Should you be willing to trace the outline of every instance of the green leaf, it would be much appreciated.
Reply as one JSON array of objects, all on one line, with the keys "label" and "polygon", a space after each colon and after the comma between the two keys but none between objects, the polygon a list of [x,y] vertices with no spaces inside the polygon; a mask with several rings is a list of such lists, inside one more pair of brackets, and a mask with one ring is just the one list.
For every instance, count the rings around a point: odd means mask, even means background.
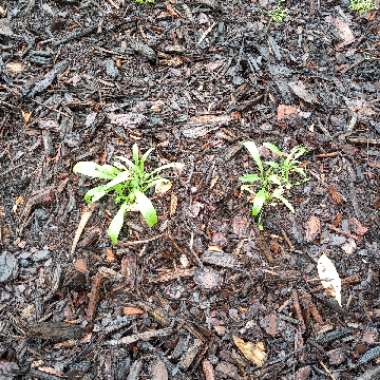
[{"label": "green leaf", "polygon": [[154,149],[155,148],[150,148],[147,152],[146,151],[142,157],[141,156],[141,161],[145,162],[151,153]]},{"label": "green leaf", "polygon": [[170,163],[162,166],[153,170],[153,171],[148,174],[151,176],[152,176],[162,171],[167,169],[172,168],[178,171],[182,171],[184,167],[184,164],[176,162],[172,163]]},{"label": "green leaf", "polygon": [[74,166],[73,171],[76,174],[82,174],[93,178],[108,179],[112,179],[118,174],[119,170],[111,165],[99,165],[94,162],[88,161],[79,162]]},{"label": "green leaf", "polygon": [[149,227],[153,227],[157,222],[158,220],[156,211],[153,205],[150,200],[143,192],[136,190],[134,192],[136,199],[135,207],[142,215],[145,221]]},{"label": "green leaf", "polygon": [[263,143],[263,146],[270,150],[273,153],[278,156],[284,156],[285,154],[275,145],[271,143]]},{"label": "green leaf", "polygon": [[136,144],[134,144],[132,148],[132,158],[134,165],[138,165],[139,163],[139,152],[138,145]]},{"label": "green leaf", "polygon": [[85,202],[88,203],[93,203],[99,200],[105,195],[109,192],[104,188],[104,185],[102,185],[91,189],[88,191],[86,193],[84,197]]},{"label": "green leaf", "polygon": [[124,223],[124,218],[125,214],[128,209],[128,205],[127,203],[123,203],[117,213],[112,220],[107,231],[107,233],[110,238],[113,245],[117,244],[119,235],[122,227]]},{"label": "green leaf", "polygon": [[247,149],[250,154],[261,172],[263,171],[263,166],[260,155],[259,151],[256,145],[253,141],[247,141],[243,143],[243,146]]},{"label": "green leaf", "polygon": [[280,177],[277,175],[273,174],[269,176],[268,179],[272,184],[279,185],[280,187],[281,183],[282,185]]},{"label": "green leaf", "polygon": [[116,156],[115,159],[120,160],[126,163],[127,165],[130,169],[134,167],[134,165],[132,161],[125,157],[121,156]]},{"label": "green leaf", "polygon": [[251,211],[252,215],[252,216],[256,217],[257,216],[261,213],[263,207],[266,202],[267,198],[267,193],[263,188],[256,193]]},{"label": "green leaf", "polygon": [[294,168],[293,167],[293,171],[305,178],[307,177],[305,169],[301,168],[296,168],[298,167]]},{"label": "green leaf", "polygon": [[266,160],[266,164],[272,168],[275,169],[279,168],[280,165],[276,162],[271,160],[267,161]]},{"label": "green leaf", "polygon": [[296,160],[307,152],[307,149],[304,147],[299,145],[292,148],[287,158],[288,163],[289,162],[294,161]]},{"label": "green leaf", "polygon": [[247,175],[240,176],[239,179],[241,182],[246,183],[252,183],[260,181],[260,177],[256,174],[245,174]]},{"label": "green leaf", "polygon": [[295,211],[293,207],[289,201],[281,194],[283,194],[283,190],[282,188],[278,188],[272,193],[272,197],[277,199],[281,201],[293,214]]},{"label": "green leaf", "polygon": [[120,173],[115,177],[115,178],[103,186],[103,187],[105,190],[109,190],[119,184],[127,181],[130,177],[130,172],[128,171],[124,171]]}]

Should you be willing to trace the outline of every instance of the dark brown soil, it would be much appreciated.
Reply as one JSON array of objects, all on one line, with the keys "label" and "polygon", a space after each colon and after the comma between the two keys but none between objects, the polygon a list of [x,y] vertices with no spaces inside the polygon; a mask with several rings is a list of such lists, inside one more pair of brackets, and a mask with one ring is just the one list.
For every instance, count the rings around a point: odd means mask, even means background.
[{"label": "dark brown soil", "polygon": [[[274,0],[170,2],[148,6],[131,4],[128,0],[8,0],[0,6],[0,379],[167,379],[359,379],[380,379],[380,236],[380,11],[359,15],[349,11],[349,1],[286,1],[288,16],[282,24],[271,23],[268,12],[276,6]],[[166,195],[152,198],[160,216],[158,226],[149,230],[137,214],[129,215],[118,246],[112,248],[105,232],[116,210],[110,197],[94,209],[73,254],[70,250],[82,215],[87,210],[82,195],[95,183],[72,173],[73,164],[84,159],[110,164],[116,155],[128,155],[135,141],[142,151],[155,147],[149,167],[175,161],[186,165]],[[272,142],[287,150],[300,143],[310,150],[303,159],[311,180],[290,192],[295,214],[280,206],[266,208],[263,232],[259,232],[249,214],[250,205],[237,178],[255,166],[240,144],[247,139]],[[322,290],[316,264],[323,252],[333,261],[342,280],[342,308]],[[262,364],[244,355],[237,345],[238,337],[264,356]],[[114,114],[123,114],[123,122],[115,122]]]}]

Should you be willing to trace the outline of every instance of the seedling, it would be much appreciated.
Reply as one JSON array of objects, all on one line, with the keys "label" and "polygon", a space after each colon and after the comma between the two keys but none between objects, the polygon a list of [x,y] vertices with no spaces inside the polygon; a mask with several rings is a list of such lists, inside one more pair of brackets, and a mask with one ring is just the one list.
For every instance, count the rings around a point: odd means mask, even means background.
[{"label": "seedling", "polygon": [[287,16],[287,12],[285,8],[283,6],[283,2],[284,4],[285,0],[279,0],[276,6],[269,14],[272,21],[279,24],[283,23],[285,19]]},{"label": "seedling", "polygon": [[351,0],[350,3],[350,9],[359,13],[359,14],[363,14],[373,10],[375,9],[375,4],[373,0]]},{"label": "seedling", "polygon": [[147,225],[152,228],[158,220],[156,211],[151,201],[146,194],[154,187],[156,193],[163,193],[171,188],[171,182],[158,174],[162,171],[171,168],[179,168],[181,164],[173,163],[162,166],[150,172],[145,171],[145,163],[153,149],[149,149],[146,153],[140,155],[138,147],[135,143],[132,148],[132,161],[125,157],[116,157],[116,162],[112,165],[99,165],[94,162],[83,161],[76,164],[73,169],[74,173],[80,174],[109,181],[108,183],[93,188],[85,194],[84,199],[87,203],[93,203],[98,201],[108,193],[112,193],[113,197],[115,203],[120,206],[118,211],[112,220],[107,231],[113,245],[117,244],[119,235],[127,212],[134,211],[140,212]]},{"label": "seedling", "polygon": [[[307,152],[306,148],[302,146],[296,146],[288,154],[282,151],[275,145],[271,143],[265,143],[262,145],[270,151],[276,159],[272,160],[263,161],[256,145],[253,141],[246,141],[243,144],[252,157],[258,169],[258,173],[252,173],[244,175],[239,178],[243,184],[241,189],[250,193],[253,197],[253,203],[251,213],[258,225],[259,229],[263,230],[262,219],[263,210],[266,205],[275,204],[277,200],[281,202],[292,212],[294,212],[294,208],[285,196],[287,190],[307,180],[305,169],[301,167],[301,163],[298,159]],[[297,175],[302,178],[302,182],[293,182],[293,175]]]},{"label": "seedling", "polygon": [[155,2],[155,0],[132,0],[137,4],[141,5],[148,4],[154,4]]}]

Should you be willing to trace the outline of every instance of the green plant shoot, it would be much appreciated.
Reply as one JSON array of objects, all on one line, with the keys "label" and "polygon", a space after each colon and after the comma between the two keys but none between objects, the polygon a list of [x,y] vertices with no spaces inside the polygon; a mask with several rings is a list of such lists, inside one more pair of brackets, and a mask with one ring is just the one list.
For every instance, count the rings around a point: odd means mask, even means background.
[{"label": "green plant shoot", "polygon": [[282,203],[293,213],[295,209],[287,199],[285,194],[292,186],[300,184],[300,182],[293,182],[294,175],[300,176],[303,182],[307,180],[306,172],[298,159],[307,152],[306,148],[302,146],[296,146],[288,153],[283,152],[275,145],[271,143],[264,143],[263,146],[272,152],[274,160],[262,160],[259,150],[253,141],[247,141],[242,144],[248,151],[257,166],[258,172],[246,174],[239,178],[243,184],[241,189],[247,192],[253,196],[253,202],[251,214],[255,219],[260,229],[263,230],[262,219],[263,210],[266,205],[274,204],[278,201]]},{"label": "green plant shoot", "polygon": [[279,0],[277,3],[276,7],[271,11],[270,10],[269,15],[272,21],[279,24],[283,23],[285,19],[287,16],[287,12],[285,8],[283,6],[283,2],[284,4],[285,0]]},{"label": "green plant shoot", "polygon": [[153,227],[158,222],[157,212],[147,194],[153,188],[156,193],[163,193],[167,191],[171,188],[171,182],[160,176],[160,172],[166,169],[173,168],[181,169],[181,164],[173,163],[162,166],[150,172],[145,171],[145,163],[153,149],[149,149],[146,153],[140,155],[138,147],[135,143],[132,148],[132,160],[125,157],[116,157],[116,162],[112,165],[99,165],[94,162],[79,162],[73,167],[73,172],[77,174],[82,174],[92,178],[96,178],[108,181],[107,183],[90,189],[84,196],[85,203],[93,203],[98,201],[110,192],[115,202],[120,208],[112,220],[108,228],[107,233],[113,245],[117,244],[120,232],[124,223],[125,216],[128,212],[135,211],[140,212],[144,220],[149,227]]},{"label": "green plant shoot", "polygon": [[351,10],[359,13],[359,14],[363,14],[373,10],[375,9],[375,4],[373,0],[351,0],[350,3],[350,8]]}]

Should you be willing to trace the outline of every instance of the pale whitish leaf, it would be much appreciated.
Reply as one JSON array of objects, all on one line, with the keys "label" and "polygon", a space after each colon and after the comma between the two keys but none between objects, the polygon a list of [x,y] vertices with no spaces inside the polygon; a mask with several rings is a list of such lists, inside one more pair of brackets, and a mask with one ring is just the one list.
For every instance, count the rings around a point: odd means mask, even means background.
[{"label": "pale whitish leaf", "polygon": [[262,367],[267,359],[267,355],[265,351],[265,347],[263,342],[259,342],[255,344],[251,342],[247,341],[247,342],[237,336],[233,336],[234,343],[237,347],[242,353],[246,359],[253,363],[258,367]]},{"label": "pale whitish leaf", "polygon": [[263,166],[260,155],[259,151],[256,145],[253,141],[247,141],[243,143],[243,145],[248,151],[252,157],[260,171],[264,170],[263,169]]},{"label": "pale whitish leaf", "polygon": [[281,185],[281,181],[280,176],[272,174],[274,175],[270,175],[269,178],[268,178],[271,183],[275,184],[280,186]]},{"label": "pale whitish leaf", "polygon": [[135,191],[134,193],[136,197],[136,201],[135,206],[137,210],[141,213],[145,221],[149,227],[153,227],[157,222],[158,220],[156,211],[150,200],[145,194],[140,191]]},{"label": "pale whitish leaf", "polygon": [[151,148],[146,152],[145,152],[143,156],[141,158],[142,161],[145,162],[151,153],[151,152],[155,149]]},{"label": "pale whitish leaf", "polygon": [[260,213],[266,201],[267,194],[266,194],[265,190],[261,189],[256,193],[253,204],[251,212],[254,217],[258,216]]},{"label": "pale whitish leaf", "polygon": [[132,148],[132,158],[135,165],[137,165],[139,161],[139,152],[138,145],[136,144],[134,144]]},{"label": "pale whitish leaf", "polygon": [[323,287],[325,288],[327,294],[335,299],[341,307],[341,280],[334,264],[325,254],[322,254],[318,261],[317,266],[318,273]]},{"label": "pale whitish leaf", "polygon": [[240,177],[239,178],[240,181],[244,183],[253,183],[259,181],[260,181],[260,177],[256,174],[247,174]]},{"label": "pale whitish leaf", "polygon": [[118,169],[110,165],[99,165],[94,162],[87,161],[78,162],[74,167],[72,171],[76,174],[82,174],[93,178],[108,179],[113,179],[118,172]]},{"label": "pale whitish leaf", "polygon": [[128,208],[128,204],[127,203],[123,203],[117,213],[112,220],[110,225],[107,231],[107,233],[110,238],[113,245],[117,244],[119,235],[124,222],[124,217],[126,212]]},{"label": "pale whitish leaf", "polygon": [[121,156],[116,156],[118,157],[114,157],[118,160],[120,160],[124,162],[128,165],[129,168],[133,168],[134,166],[133,162],[125,157]]},{"label": "pale whitish leaf", "polygon": [[263,146],[268,149],[273,153],[278,156],[284,156],[284,153],[275,145],[271,143],[263,143]]},{"label": "pale whitish leaf", "polygon": [[155,184],[155,193],[158,194],[163,194],[170,190],[172,186],[172,182],[166,179],[162,178],[158,180],[157,181]]},{"label": "pale whitish leaf", "polygon": [[162,166],[158,168],[157,168],[150,173],[148,174],[152,175],[156,174],[164,170],[171,168],[179,172],[183,171],[184,165],[183,163],[171,163]]},{"label": "pale whitish leaf", "polygon": [[278,188],[274,190],[272,194],[272,197],[279,200],[293,213],[295,212],[294,208],[293,207],[289,201],[282,195],[284,191],[283,190],[282,188]]}]

